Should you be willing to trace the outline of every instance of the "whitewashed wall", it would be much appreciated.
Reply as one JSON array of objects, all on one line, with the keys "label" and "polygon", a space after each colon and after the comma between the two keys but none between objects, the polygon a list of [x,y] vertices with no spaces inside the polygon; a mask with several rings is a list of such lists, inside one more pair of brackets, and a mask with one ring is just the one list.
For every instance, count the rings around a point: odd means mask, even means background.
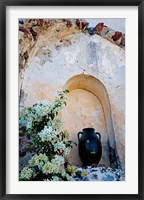
[{"label": "whitewashed wall", "polygon": [[[52,39],[47,35],[40,37],[39,38],[33,50],[34,53],[29,57],[28,63],[24,72],[21,88],[23,91],[23,95],[20,104],[23,106],[28,106],[33,104],[40,100],[45,99],[52,101],[56,95],[58,90],[62,90],[67,81],[72,77],[79,74],[86,74],[94,77],[104,84],[108,94],[110,102],[113,128],[118,154],[123,167],[125,164],[125,50],[117,46],[100,36],[96,35],[91,36],[77,31],[69,34],[55,35],[52,36]],[[68,110],[62,111],[72,113],[67,116],[67,121],[62,112],[63,119],[65,120],[66,128],[72,132],[72,136],[77,142],[76,133],[86,126],[92,126],[95,128],[99,127],[98,130],[102,134],[103,152],[101,163],[108,165],[109,164],[108,157],[107,136],[104,116],[104,112],[98,99],[87,92],[79,89],[79,92],[71,92],[69,95]],[[72,153],[70,160],[77,165],[81,163],[78,157],[77,148]],[[82,116],[75,119],[77,122],[82,121],[81,125],[77,126],[73,122],[73,117],[72,112],[75,108],[76,113],[81,113]],[[102,124],[98,126],[95,122],[96,114],[97,110],[101,113],[97,120]],[[89,116],[94,123],[88,122]],[[74,106],[76,101],[78,101],[78,106]],[[87,98],[87,102],[83,100]],[[80,111],[80,105],[82,110],[81,112]],[[83,98],[81,101],[81,95]],[[60,29],[58,33],[60,34]]]}]

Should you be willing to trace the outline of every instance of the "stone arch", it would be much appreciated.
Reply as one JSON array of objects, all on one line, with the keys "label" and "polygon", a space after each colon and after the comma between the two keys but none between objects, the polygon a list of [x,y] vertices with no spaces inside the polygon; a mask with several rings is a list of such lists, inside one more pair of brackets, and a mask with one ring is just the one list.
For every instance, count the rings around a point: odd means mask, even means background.
[{"label": "stone arch", "polygon": [[69,91],[70,92],[77,89],[82,89],[87,91],[91,93],[96,96],[99,100],[101,104],[103,111],[106,125],[106,129],[108,137],[108,141],[109,157],[110,165],[116,167],[116,168],[121,167],[120,162],[117,155],[116,147],[114,130],[112,120],[111,109],[109,97],[107,92],[106,88],[102,82],[93,76],[84,74],[79,74],[72,77],[68,80],[64,86],[65,89],[66,87]]}]

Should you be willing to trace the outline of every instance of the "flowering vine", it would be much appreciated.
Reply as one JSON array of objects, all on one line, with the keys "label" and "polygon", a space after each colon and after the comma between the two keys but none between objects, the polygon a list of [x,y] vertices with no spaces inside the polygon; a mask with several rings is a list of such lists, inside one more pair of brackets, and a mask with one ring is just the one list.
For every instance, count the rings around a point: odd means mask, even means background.
[{"label": "flowering vine", "polygon": [[71,168],[66,166],[66,161],[65,159],[68,154],[75,143],[69,139],[69,133],[65,130],[63,130],[63,123],[61,119],[57,116],[59,112],[66,104],[66,94],[68,93],[68,89],[58,93],[58,95],[55,99],[53,103],[50,103],[46,100],[38,102],[31,107],[24,108],[20,113],[19,121],[19,125],[20,131],[28,137],[30,142],[22,150],[31,153],[31,157],[28,162],[27,165],[20,169],[20,177],[19,175],[20,180],[71,180],[69,170]]}]

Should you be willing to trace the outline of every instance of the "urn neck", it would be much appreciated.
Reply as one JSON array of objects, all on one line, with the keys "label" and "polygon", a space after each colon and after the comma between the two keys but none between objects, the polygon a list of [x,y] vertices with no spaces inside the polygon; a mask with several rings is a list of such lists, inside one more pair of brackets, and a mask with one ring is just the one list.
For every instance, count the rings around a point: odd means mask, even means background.
[{"label": "urn neck", "polygon": [[83,131],[84,134],[95,134],[95,129],[93,128],[84,128]]}]

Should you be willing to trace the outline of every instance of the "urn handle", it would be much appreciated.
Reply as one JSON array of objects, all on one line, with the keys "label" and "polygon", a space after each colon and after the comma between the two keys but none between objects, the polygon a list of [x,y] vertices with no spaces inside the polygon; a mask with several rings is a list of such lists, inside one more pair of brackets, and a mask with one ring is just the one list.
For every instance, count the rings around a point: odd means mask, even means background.
[{"label": "urn handle", "polygon": [[101,136],[99,132],[96,132],[96,136],[97,134],[99,138],[99,140],[101,140]]},{"label": "urn handle", "polygon": [[78,132],[78,139],[79,141],[81,137],[83,133],[84,132]]}]

